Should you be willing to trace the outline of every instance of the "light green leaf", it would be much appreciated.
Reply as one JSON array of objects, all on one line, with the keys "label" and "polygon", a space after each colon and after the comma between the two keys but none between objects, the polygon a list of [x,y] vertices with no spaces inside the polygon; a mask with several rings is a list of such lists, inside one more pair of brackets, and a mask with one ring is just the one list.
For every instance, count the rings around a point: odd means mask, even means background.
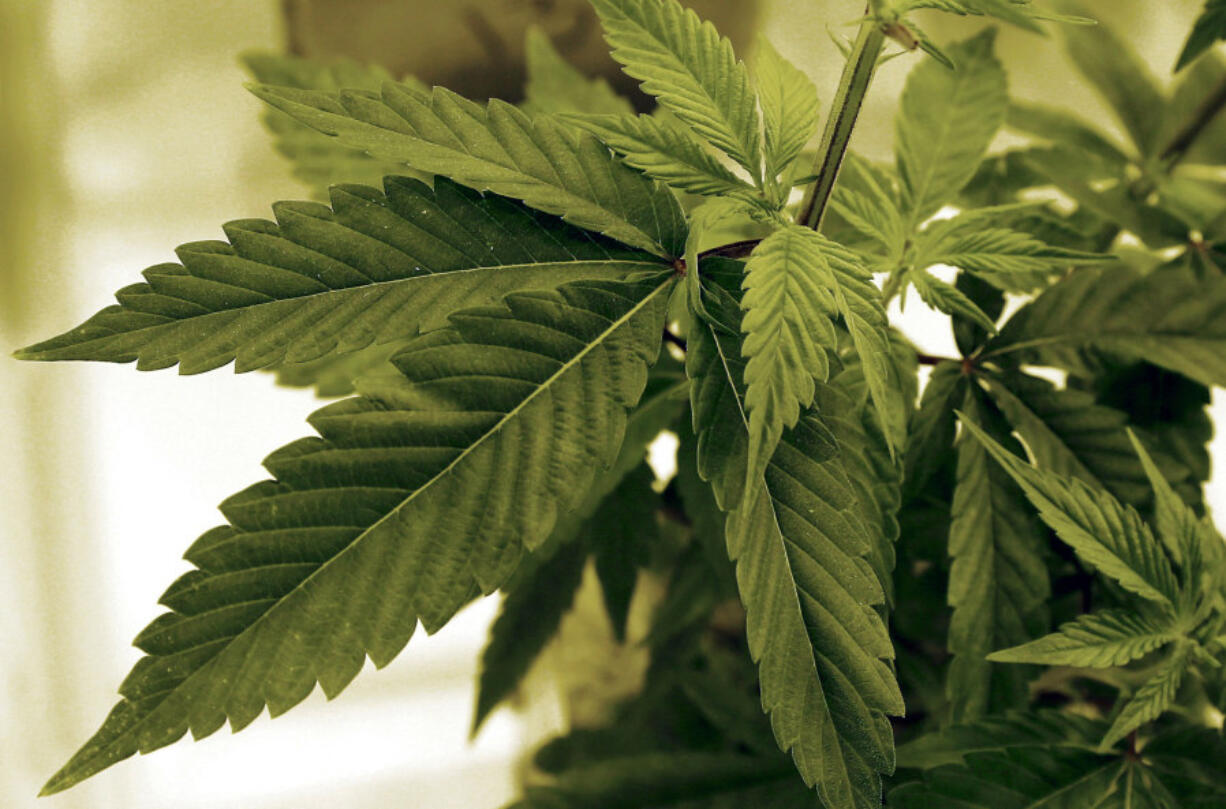
[{"label": "light green leaf", "polygon": [[649,116],[567,115],[563,119],[591,133],[623,157],[626,163],[673,187],[695,194],[737,196],[752,201],[761,200],[758,190],[740,179],[721,163],[688,131],[664,118]]},{"label": "light green leaf", "polygon": [[929,306],[941,312],[952,315],[959,315],[972,321],[990,333],[996,333],[995,323],[968,297],[954,286],[933,276],[923,269],[915,269],[907,274],[906,278],[913,285],[923,301]]},{"label": "light green leaf", "polygon": [[577,282],[552,291],[512,293],[500,305],[457,312],[448,327],[419,337],[393,360],[404,376],[398,385],[328,406],[310,418],[321,437],[299,440],[274,453],[264,462],[275,479],[256,484],[222,504],[229,524],[205,533],[185,554],[196,567],[168,588],[161,601],[171,609],[141,632],[135,644],[146,653],[120,688],[123,698],[97,733],[43,789],[58,792],[133,754],[166,746],[190,731],[197,739],[215,732],[228,720],[235,731],[255,720],[266,706],[274,717],[308,696],[318,682],[329,697],[338,694],[361,669],[368,655],[381,668],[398,655],[419,622],[434,633],[468,600],[504,585],[524,553],[544,543],[558,518],[581,502],[596,474],[616,457],[627,415],[645,386],[648,365],[658,353],[671,277],[637,283]]},{"label": "light green leaf", "polygon": [[1157,718],[1171,706],[1189,665],[1190,643],[1185,642],[1178,645],[1156,673],[1139,688],[1124,704],[1101,743],[1102,748],[1108,748],[1142,725]]},{"label": "light green leaf", "polygon": [[146,282],[125,287],[117,295],[119,303],[103,309],[77,328],[19,352],[21,359],[132,362],[144,371],[178,365],[181,374],[200,373],[235,361],[238,372],[281,364],[308,362],[412,336],[418,330],[438,329],[456,309],[491,302],[516,289],[548,289],[569,281],[585,279],[623,279],[667,269],[657,257],[623,248],[499,197],[479,195],[439,177],[433,190],[416,180],[389,177],[385,194],[359,185],[332,188],[332,209],[315,203],[278,203],[273,207],[278,221],[240,220],[224,226],[229,242],[196,242],[178,249],[182,264],[162,264],[145,270]]},{"label": "light green leaf", "polygon": [[1122,266],[1105,269],[1086,268],[1076,271],[1017,312],[986,347],[983,356],[1075,368],[1081,363],[1078,350],[1093,346],[1151,362],[1210,386],[1226,386],[1226,277],[1201,278],[1188,268],[1162,269],[1143,276]]},{"label": "light green leaf", "polygon": [[591,0],[600,18],[614,58],[622,64],[627,74],[642,81],[641,89],[652,95],[711,144],[721,149],[745,168],[756,181],[761,177],[760,133],[756,101],[745,65],[736,58],[729,40],[720,36],[714,27],[674,0]]},{"label": "light green leaf", "polygon": [[[947,599],[952,611],[947,645],[953,656],[945,684],[953,722],[965,722],[1027,700],[1025,683],[1014,670],[991,666],[988,655],[994,649],[1028,640],[1045,628],[1041,613],[1036,627],[1035,616],[1051,593],[1042,551],[1044,540],[1020,490],[992,460],[979,442],[964,433],[957,445],[957,476],[952,502],[949,541],[950,569]],[[966,393],[966,412],[979,426],[1016,447],[1001,416],[982,400],[983,393],[973,388]]]},{"label": "light green leaf", "polygon": [[890,270],[902,255],[908,238],[896,200],[896,193],[888,176],[857,154],[849,152],[846,156],[831,199],[831,206],[836,213],[859,232],[881,245],[885,254],[882,270]]},{"label": "light green leaf", "polygon": [[1010,282],[1005,276],[1032,273],[1047,273],[1077,265],[1112,260],[1112,256],[1069,249],[1046,244],[1029,234],[1000,227],[990,227],[973,215],[964,218],[960,215],[933,225],[922,232],[917,241],[915,262],[918,267],[947,265],[978,274],[998,286]]},{"label": "light green leaf", "polygon": [[352,90],[333,94],[256,85],[250,88],[261,99],[315,129],[338,138],[340,144],[363,149],[377,158],[401,162],[418,170],[451,178],[458,183],[522,200],[531,207],[557,215],[570,223],[672,259],[680,255],[685,235],[684,217],[673,195],[622,164],[591,136],[582,136],[546,117],[534,121],[511,105],[492,99],[485,107],[439,87],[427,95],[400,84],[386,82],[380,95]]},{"label": "light green leaf", "polygon": [[1063,624],[1058,631],[1037,640],[990,654],[988,660],[1004,663],[1025,663],[1102,668],[1121,666],[1146,655],[1181,636],[1170,622],[1149,618],[1129,610],[1104,610],[1093,614],[1081,615],[1074,621]]},{"label": "light green leaf", "polygon": [[819,101],[816,87],[806,74],[783,57],[768,40],[760,36],[756,49],[755,76],[765,127],[765,154],[767,175],[772,178],[779,176],[794,161],[818,128]]},{"label": "light green leaf", "polygon": [[[751,502],[741,502],[749,425],[742,398],[743,360],[737,337],[708,323],[689,337],[687,360],[695,428],[699,436],[699,472],[710,481],[722,508],[738,510],[728,518],[728,549],[737,566],[737,580],[747,612],[749,648],[759,667],[763,708],[769,711],[779,748],[790,752],[806,784],[815,785],[828,809],[866,809],[880,803],[879,773],[893,770],[892,737],[885,715],[902,711],[901,695],[886,661],[893,654],[883,620],[871,605],[884,602],[884,592],[869,559],[874,543],[839,448],[821,415],[827,410],[810,411],[783,437],[766,470],[765,482]],[[726,294],[720,316],[735,323],[738,316],[736,301]],[[735,287],[740,264],[729,261],[727,287]],[[708,279],[717,278],[722,270],[715,264],[703,273]]]},{"label": "light green leaf", "polygon": [[1005,124],[1007,128],[1042,139],[1056,145],[1064,145],[1095,154],[1109,165],[1122,169],[1130,160],[1122,149],[1106,135],[1071,111],[1028,101],[1012,100],[1009,105]]},{"label": "light green leaf", "polygon": [[[386,175],[408,173],[403,164],[373,158],[361,150],[343,145],[276,109],[265,108],[262,118],[266,128],[273,134],[276,149],[291,162],[294,176],[308,186],[317,200],[328,201],[330,187],[335,184],[354,183],[378,187]],[[242,55],[242,62],[254,80],[264,84],[338,93],[342,88],[376,91],[393,77],[381,67],[344,61],[326,63],[273,53],[251,52]],[[406,83],[424,91],[414,80],[406,79]]]},{"label": "light green leaf", "polygon": [[1040,516],[1081,559],[1117,581],[1126,590],[1168,608],[1173,607],[1177,589],[1173,571],[1159,544],[1145,524],[1131,507],[1123,506],[1106,492],[1093,489],[1076,479],[1069,479],[1024,463],[997,443],[972,422],[964,418],[962,422],[1016,481],[1039,512]]},{"label": "light green leaf", "polygon": [[[1062,27],[1059,31],[1066,53],[1076,68],[1097,91],[1112,109],[1142,156],[1153,156],[1159,147],[1157,137],[1163,125],[1162,116],[1156,113],[1165,107],[1165,95],[1157,81],[1130,43],[1100,19],[1098,25],[1082,27]],[[1067,13],[1088,16],[1086,7],[1075,0],[1057,0],[1053,4]]]},{"label": "light green leaf", "polygon": [[1029,31],[1042,34],[1043,30],[1035,20],[1053,20],[1063,22],[1084,24],[1091,21],[1083,16],[1052,14],[1041,9],[1037,9],[1031,4],[1031,0],[904,0],[895,6],[903,12],[918,9],[932,9],[960,15],[989,16],[997,18]]},{"label": "light green leaf", "polygon": [[537,26],[528,29],[525,44],[525,54],[527,78],[524,88],[525,99],[522,107],[531,114],[575,113],[629,115],[634,111],[629,100],[617,94],[603,78],[588,78],[563,59],[553,45],[548,35]]},{"label": "light green leaf", "polygon": [[825,352],[837,348],[837,338],[832,318],[838,315],[832,290],[837,284],[824,252],[827,242],[813,230],[792,225],[774,232],[756,247],[745,266],[742,330],[745,335],[742,350],[745,360],[745,404],[750,418],[748,488],[753,491],[785,428],[794,427],[802,411],[813,404],[816,383],[829,377],[829,362]]},{"label": "light green leaf", "polygon": [[958,68],[953,71],[934,61],[921,62],[910,74],[903,93],[900,112],[896,122],[896,154],[903,195],[903,207],[912,230],[949,201],[970,180],[1004,118],[1007,101],[1006,80],[1003,68],[994,55],[994,31],[989,30],[947,49]]}]

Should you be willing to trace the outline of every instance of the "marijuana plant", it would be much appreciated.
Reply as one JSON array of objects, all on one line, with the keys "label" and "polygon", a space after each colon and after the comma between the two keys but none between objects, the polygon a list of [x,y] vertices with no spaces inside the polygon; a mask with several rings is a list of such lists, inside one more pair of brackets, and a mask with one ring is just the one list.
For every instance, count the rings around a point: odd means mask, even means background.
[{"label": "marijuana plant", "polygon": [[[120,687],[121,702],[43,791],[61,791],[131,755],[288,711],[316,687],[335,697],[370,659],[384,667],[421,626],[433,633],[474,598],[504,592],[478,683],[476,726],[513,691],[557,629],[591,561],[619,639],[641,574],[664,582],[644,643],[652,654],[644,685],[607,726],[577,728],[543,747],[519,807],[880,805],[903,807],[1205,807],[1226,805],[1225,552],[1200,498],[1209,469],[1208,387],[1226,384],[1226,189],[1216,168],[1226,162],[1226,63],[1207,47],[1224,33],[1221,3],[1209,0],[1168,90],[1109,27],[1067,1],[1044,13],[1023,0],[873,0],[859,24],[814,153],[805,151],[820,122],[817,88],[767,42],[758,43],[752,72],[714,28],[673,0],[592,0],[614,57],[659,105],[650,115],[567,66],[540,33],[529,35],[526,101],[480,103],[369,68],[264,56],[247,59],[279,148],[323,202],[277,202],[275,219],[228,222],[225,242],[189,243],[79,327],[17,353],[22,359],[136,362],[139,369],[267,371],[339,399],[310,417],[317,434],[276,450],[264,463],[272,475],[221,504],[227,524],[203,534],[185,553],[194,568],[161,596],[168,610],[135,638],[145,655]],[[1061,108],[1011,101],[990,28],[959,43],[935,43],[912,18],[922,10],[991,17],[1037,32],[1050,19],[1077,69],[1111,106],[1127,142]],[[893,164],[846,151],[859,109],[889,43],[927,54],[911,69],[897,114]],[[886,303],[909,288],[950,319],[961,357],[922,356],[887,321]],[[644,463],[646,447],[665,429],[680,435],[676,476],[661,489]],[[1002,126],[1023,146],[988,153]]]}]

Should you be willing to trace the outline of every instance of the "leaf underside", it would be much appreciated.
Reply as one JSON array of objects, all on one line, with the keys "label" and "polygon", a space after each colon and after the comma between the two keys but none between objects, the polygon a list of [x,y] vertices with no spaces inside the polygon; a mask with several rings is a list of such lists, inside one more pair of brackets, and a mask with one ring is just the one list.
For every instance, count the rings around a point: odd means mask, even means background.
[{"label": "leaf underside", "polygon": [[664,266],[656,256],[626,248],[495,195],[481,195],[439,177],[433,189],[414,179],[387,177],[384,192],[354,184],[332,188],[332,208],[315,203],[285,202],[273,206],[278,221],[240,220],[224,226],[229,242],[195,242],[178,248],[181,264],[160,264],[145,271],[146,282],[120,289],[118,300],[75,329],[21,351],[21,359],[132,362],[143,371],[178,365],[181,373],[193,375],[235,361],[239,372],[287,363],[303,363],[407,337],[445,324],[447,316],[458,309],[489,303],[514,290],[551,288],[568,281],[587,279],[619,280],[658,271]]},{"label": "leaf underside", "polygon": [[266,706],[276,716],[304,699],[318,682],[329,697],[337,695],[360,670],[367,656],[381,668],[404,647],[418,622],[433,633],[470,599],[503,585],[525,552],[543,544],[559,516],[581,500],[597,471],[613,462],[621,442],[627,410],[639,398],[658,350],[670,278],[637,283],[579,282],[551,291],[515,292],[498,305],[453,314],[450,326],[417,338],[393,360],[405,378],[400,384],[325,407],[310,418],[320,437],[294,441],[264,462],[274,477],[228,499],[221,508],[230,524],[205,533],[185,555],[197,567],[170,586],[160,601],[171,609],[141,632],[134,643],[146,653],[120,688],[123,698],[97,733],[43,789],[58,792],[132,754],[168,745],[190,730],[195,738],[210,735],[228,720],[235,731],[251,723]]}]

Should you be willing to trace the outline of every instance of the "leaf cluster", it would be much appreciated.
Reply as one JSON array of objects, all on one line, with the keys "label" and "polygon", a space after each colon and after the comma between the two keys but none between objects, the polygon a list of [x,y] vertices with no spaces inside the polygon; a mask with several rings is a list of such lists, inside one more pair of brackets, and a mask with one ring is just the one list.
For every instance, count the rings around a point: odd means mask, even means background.
[{"label": "leaf cluster", "polygon": [[[1212,1],[1194,30],[1175,85],[1165,88],[1108,25],[1080,26],[1086,12],[1070,0],[1042,8],[1020,0],[873,1],[818,147],[815,177],[802,177],[821,116],[815,83],[764,40],[748,66],[715,28],[675,0],[591,0],[614,58],[659,106],[648,115],[564,62],[541,31],[529,32],[524,102],[477,101],[369,67],[260,55],[246,56],[273,140],[317,201],[275,203],[272,219],[227,222],[224,241],[189,242],[78,327],[17,352],[22,359],[133,362],[141,369],[266,371],[335,399],[308,419],[314,432],[267,457],[268,477],[221,503],[224,522],[187,548],[192,568],[161,596],[167,610],[135,638],[142,654],[101,728],[44,788],[61,791],[129,756],[289,710],[317,687],[336,697],[370,660],[385,667],[421,627],[435,633],[472,599],[501,594],[479,679],[472,731],[524,686],[588,588],[597,589],[612,643],[645,648],[640,687],[597,727],[576,727],[542,747],[518,807],[757,806],[898,807],[1219,806],[1226,797],[1223,739],[1210,720],[1226,709],[1226,552],[1205,511],[1209,388],[1226,385],[1226,282],[1217,241],[1226,238],[1226,188],[1206,168],[1226,163],[1226,132],[1204,108],[1225,102],[1226,64],[1204,49],[1219,33]],[[1011,99],[993,28],[938,47],[909,16],[923,10],[998,19],[1037,33],[1052,19],[1075,67],[1111,108],[1128,142],[1064,109]],[[893,161],[844,152],[855,79],[872,76],[887,38],[929,54],[910,70],[896,115]],[[922,304],[948,316],[959,357],[922,355],[889,321],[887,306],[913,286]],[[834,190],[812,229],[794,208],[793,188],[828,179]],[[676,471],[657,477],[647,452],[665,431],[677,437]],[[1021,135],[1024,146],[993,150],[1002,127]]]}]

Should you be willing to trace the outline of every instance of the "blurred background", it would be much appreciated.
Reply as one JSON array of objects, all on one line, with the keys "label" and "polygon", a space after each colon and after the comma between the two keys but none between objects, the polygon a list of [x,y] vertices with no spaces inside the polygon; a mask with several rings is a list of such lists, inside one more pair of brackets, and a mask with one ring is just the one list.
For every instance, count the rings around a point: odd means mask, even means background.
[{"label": "blurred background", "polygon": [[[523,29],[538,22],[571,60],[590,72],[610,69],[582,0],[213,0],[40,0],[0,0],[0,344],[6,352],[71,327],[104,305],[144,267],[172,259],[176,244],[221,236],[221,222],[267,215],[274,200],[306,198],[259,124],[260,103],[243,89],[237,54],[248,49],[292,50],[309,55],[363,57],[475,96],[515,97],[521,79]],[[160,611],[155,599],[187,566],[179,557],[192,539],[221,520],[214,504],[263,476],[258,462],[273,448],[305,434],[304,417],[320,403],[309,392],[277,388],[269,375],[137,373],[130,367],[79,364],[39,365],[0,360],[0,741],[0,806],[33,807],[38,786],[92,733],[115,700],[115,688],[138,656],[129,639]],[[198,744],[183,743],[122,764],[38,805],[54,809],[381,807],[397,801],[425,809],[497,807],[512,795],[518,758],[563,719],[548,699],[534,700],[527,711],[497,713],[473,746],[467,742],[476,660],[496,605],[489,599],[473,606],[433,638],[415,637],[408,651],[383,672],[363,674],[332,707],[318,693],[276,723],[263,719],[232,739],[223,731]],[[861,9],[857,0],[709,0],[694,3],[748,52],[759,31],[814,77],[825,100],[832,96],[842,61],[827,32],[846,34]],[[1067,72],[1053,41],[1004,30],[999,46],[1015,95],[1075,107],[1088,117],[1109,119],[1101,102]],[[1090,5],[1130,39],[1159,76],[1168,76],[1200,0],[1101,0]],[[915,55],[884,66],[858,129],[854,148],[878,158],[891,149],[894,102]],[[943,317],[928,318],[917,300],[898,321],[921,349],[942,355],[955,352]],[[978,27],[975,22],[932,18],[928,32],[942,42]],[[1226,512],[1226,480],[1216,475],[1207,499],[1219,516]],[[1221,395],[1216,396],[1215,418],[1226,416]]]}]

